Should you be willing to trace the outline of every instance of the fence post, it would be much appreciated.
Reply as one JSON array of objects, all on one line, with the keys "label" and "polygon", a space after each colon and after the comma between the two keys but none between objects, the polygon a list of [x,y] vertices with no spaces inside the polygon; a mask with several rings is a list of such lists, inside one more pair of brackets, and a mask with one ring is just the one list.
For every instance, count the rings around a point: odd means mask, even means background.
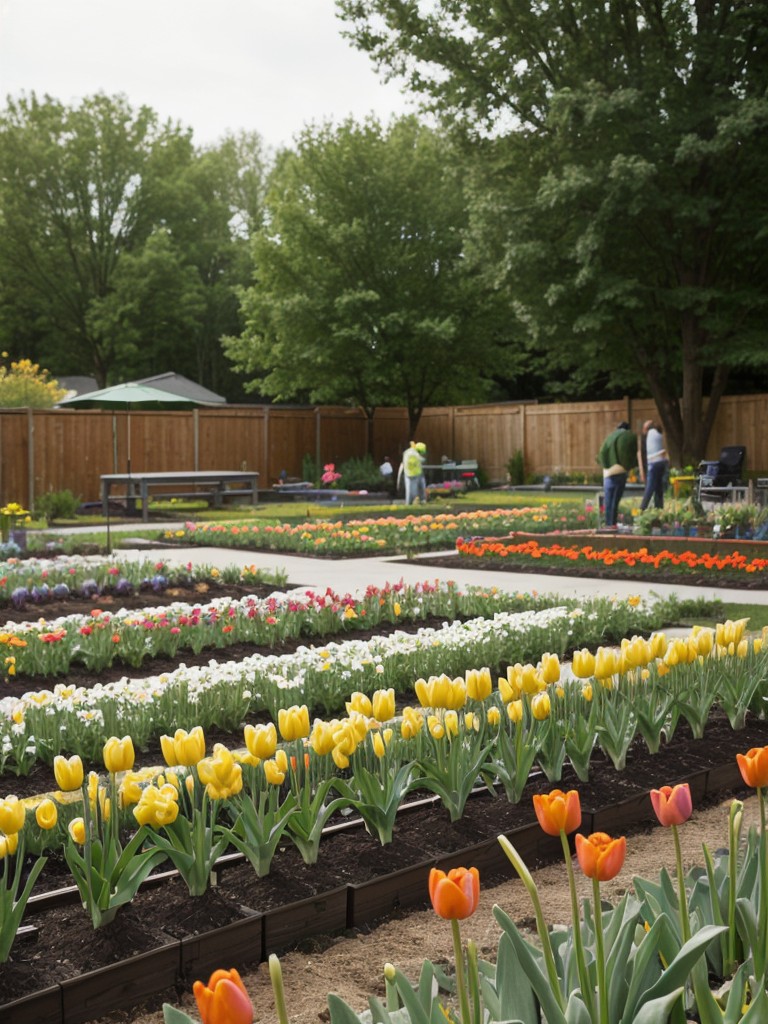
[{"label": "fence post", "polygon": [[34,417],[32,408],[28,407],[27,410],[28,434],[28,501],[30,512],[33,508],[34,504],[35,486],[34,477],[35,469],[34,446]]}]

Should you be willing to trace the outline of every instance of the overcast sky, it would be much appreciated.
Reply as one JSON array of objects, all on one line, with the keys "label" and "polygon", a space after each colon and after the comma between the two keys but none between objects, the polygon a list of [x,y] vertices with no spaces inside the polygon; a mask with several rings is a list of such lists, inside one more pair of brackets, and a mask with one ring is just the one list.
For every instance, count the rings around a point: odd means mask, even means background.
[{"label": "overcast sky", "polygon": [[124,93],[133,106],[150,105],[163,118],[173,118],[192,128],[196,145],[215,143],[227,130],[256,130],[271,147],[287,144],[305,124],[330,120],[336,123],[351,115],[359,120],[372,111],[383,121],[414,109],[395,83],[383,84],[367,57],[342,38],[333,0],[0,0],[0,99],[25,92],[50,95],[69,105],[94,92]]}]

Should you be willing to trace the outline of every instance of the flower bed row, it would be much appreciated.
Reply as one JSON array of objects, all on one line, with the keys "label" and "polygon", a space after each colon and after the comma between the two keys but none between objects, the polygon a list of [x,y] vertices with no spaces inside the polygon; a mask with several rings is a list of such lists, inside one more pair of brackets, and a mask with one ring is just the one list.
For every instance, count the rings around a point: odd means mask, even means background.
[{"label": "flower bed row", "polygon": [[494,668],[538,658],[545,649],[562,656],[569,650],[610,637],[619,639],[630,631],[647,631],[669,620],[669,605],[662,602],[591,600],[577,608],[557,607],[535,612],[493,612],[494,608],[509,602],[527,603],[527,598],[472,590],[463,594],[447,585],[386,590],[369,599],[380,612],[379,600],[392,601],[392,611],[402,610],[395,596],[439,609],[441,600],[453,609],[486,606],[486,616],[411,633],[400,631],[366,641],[350,641],[303,648],[290,655],[254,655],[241,661],[188,667],[144,679],[128,679],[87,689],[59,683],[51,690],[30,691],[20,699],[0,700],[0,769],[23,775],[38,758],[50,762],[62,749],[95,760],[106,735],[129,733],[142,748],[151,738],[178,726],[231,729],[251,713],[266,709],[275,717],[279,709],[301,701],[314,708],[339,709],[351,688],[363,691],[392,686],[398,693],[411,686],[415,679],[443,672],[459,674],[472,665],[487,664]]},{"label": "flower bed row", "polygon": [[489,539],[483,537],[459,538],[456,544],[458,554],[467,560],[496,562],[513,561],[524,568],[529,564],[533,567],[545,565],[589,566],[615,570],[619,574],[627,569],[648,571],[649,575],[660,570],[672,570],[676,573],[718,577],[759,576],[768,580],[768,558],[757,556],[749,558],[736,550],[720,554],[687,550],[676,551],[664,548],[652,552],[646,545],[635,549],[556,542],[543,544],[536,538]]},{"label": "flower bed row", "polygon": [[202,564],[177,566],[162,559],[144,560],[123,560],[118,557],[62,555],[52,558],[10,559],[0,563],[0,607],[19,609],[31,605],[44,607],[47,603],[64,600],[69,597],[96,598],[101,596],[126,597],[138,591],[164,592],[175,587],[217,583],[273,583],[276,587],[285,584],[285,572],[266,571],[254,566],[230,566],[220,569]]},{"label": "flower bed row", "polygon": [[536,532],[569,531],[598,525],[596,516],[567,504],[532,507],[479,510],[470,512],[353,518],[344,521],[310,520],[296,525],[278,521],[253,523],[186,523],[184,528],[166,532],[167,539],[195,545],[262,549],[313,554],[340,555],[378,553],[385,551],[404,552],[452,547],[457,537],[481,530],[485,535],[504,535],[515,529]]}]

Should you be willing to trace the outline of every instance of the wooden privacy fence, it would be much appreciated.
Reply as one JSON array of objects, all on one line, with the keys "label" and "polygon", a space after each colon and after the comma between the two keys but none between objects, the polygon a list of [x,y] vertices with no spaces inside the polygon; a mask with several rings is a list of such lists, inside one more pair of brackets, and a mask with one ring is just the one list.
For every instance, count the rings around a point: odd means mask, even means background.
[{"label": "wooden privacy fence", "polygon": [[[244,405],[176,411],[63,409],[45,410],[0,409],[0,504],[15,501],[29,508],[42,493],[69,489],[85,501],[99,498],[101,473],[220,469],[258,471],[262,488],[269,488],[283,470],[291,477],[301,477],[303,457],[310,456],[320,465],[364,456],[369,449],[378,462],[387,453],[396,464],[410,439],[405,409],[380,408],[370,422],[359,410],[342,407],[300,408]],[[517,450],[523,452],[526,473],[597,472],[595,457],[603,438],[624,418],[638,431],[645,419],[656,417],[652,401],[623,399],[609,402],[558,404],[520,403],[432,408],[425,410],[415,439],[427,443],[430,462],[439,462],[442,456],[459,461],[476,459],[489,482],[505,482],[507,463]],[[768,474],[768,395],[731,396],[722,399],[706,455],[713,460],[727,443],[747,446],[746,471]]]}]

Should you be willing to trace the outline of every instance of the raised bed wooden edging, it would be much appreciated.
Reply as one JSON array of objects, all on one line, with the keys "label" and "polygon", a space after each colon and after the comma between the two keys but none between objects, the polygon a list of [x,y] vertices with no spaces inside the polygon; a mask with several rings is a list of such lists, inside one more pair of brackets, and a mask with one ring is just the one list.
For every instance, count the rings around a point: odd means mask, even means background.
[{"label": "raised bed wooden edging", "polygon": [[[189,988],[194,978],[206,979],[217,967],[254,965],[308,937],[369,925],[398,909],[428,905],[427,878],[431,867],[477,866],[481,873],[495,874],[512,869],[495,837],[363,883],[349,884],[261,914],[244,907],[246,918],[203,934],[187,937],[150,951],[0,1006],[1,1024],[30,1024],[31,1020],[54,1024],[81,1024],[120,1009],[125,1009],[175,987]],[[646,790],[607,808],[583,808],[581,832],[607,830],[615,834],[639,824],[655,820]],[[694,803],[745,787],[735,762],[704,769],[698,764],[685,779],[691,786]],[[510,832],[507,836],[528,865],[539,866],[562,856],[560,838],[546,835],[535,821]]]}]

